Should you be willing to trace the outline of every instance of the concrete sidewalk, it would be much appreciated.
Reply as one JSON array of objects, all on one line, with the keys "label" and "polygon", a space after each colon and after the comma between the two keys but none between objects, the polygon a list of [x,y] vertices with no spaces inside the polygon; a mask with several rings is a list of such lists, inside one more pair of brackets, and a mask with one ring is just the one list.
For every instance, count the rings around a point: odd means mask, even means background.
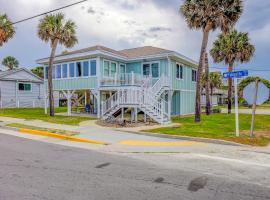
[{"label": "concrete sidewalk", "polygon": [[[150,135],[136,134],[130,132],[126,132],[133,130],[132,128],[121,129],[117,128],[103,127],[96,124],[96,121],[92,120],[83,122],[78,126],[65,125],[61,124],[57,124],[46,122],[39,120],[28,120],[6,117],[0,117],[0,121],[3,121],[4,124],[14,123],[18,123],[26,125],[34,126],[43,128],[54,129],[58,129],[62,130],[79,132],[81,134],[77,137],[84,138],[93,140],[102,141],[111,144],[118,144],[136,146],[175,146],[183,144],[184,145],[189,145],[193,143],[187,140],[182,141],[178,139],[153,136]],[[134,132],[139,130],[138,128],[134,128]],[[150,128],[154,128],[157,126],[153,126]],[[140,129],[144,129],[147,127],[143,127]]]}]

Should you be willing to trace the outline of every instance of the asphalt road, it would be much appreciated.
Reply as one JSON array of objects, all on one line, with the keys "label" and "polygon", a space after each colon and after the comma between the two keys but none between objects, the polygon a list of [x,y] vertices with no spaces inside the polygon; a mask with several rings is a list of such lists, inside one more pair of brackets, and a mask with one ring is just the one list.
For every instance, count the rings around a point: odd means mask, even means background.
[{"label": "asphalt road", "polygon": [[[180,167],[182,162],[170,169],[126,156],[107,154],[89,150],[39,142],[7,135],[0,134],[0,200],[37,200],[41,199],[48,200],[133,200],[186,200],[193,199],[204,200],[208,199],[217,200],[262,200],[270,199],[270,189],[269,184],[257,184],[256,182],[233,179],[229,177],[211,175],[211,166],[209,166],[209,173],[205,173],[193,171]],[[261,168],[261,173],[267,173],[270,171],[264,171]]]}]

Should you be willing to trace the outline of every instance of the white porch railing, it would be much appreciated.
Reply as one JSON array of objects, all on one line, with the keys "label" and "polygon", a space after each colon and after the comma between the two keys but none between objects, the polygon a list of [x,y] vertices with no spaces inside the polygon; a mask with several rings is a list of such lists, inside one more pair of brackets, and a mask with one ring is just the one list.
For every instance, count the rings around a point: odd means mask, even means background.
[{"label": "white porch railing", "polygon": [[140,86],[147,80],[151,79],[152,78],[148,76],[144,76],[140,74],[131,72],[133,73],[123,73],[117,74],[117,73],[112,76],[108,76],[101,78],[101,86]]}]

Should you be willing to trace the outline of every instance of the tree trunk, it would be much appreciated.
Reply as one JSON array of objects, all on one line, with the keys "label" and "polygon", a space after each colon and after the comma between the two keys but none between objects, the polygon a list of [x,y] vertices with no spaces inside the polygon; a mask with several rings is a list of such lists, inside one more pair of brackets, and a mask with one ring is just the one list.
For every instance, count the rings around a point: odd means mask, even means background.
[{"label": "tree trunk", "polygon": [[[232,104],[232,78],[229,78],[228,81],[228,114],[231,114]],[[229,64],[229,72],[232,72],[233,70],[233,63]],[[236,90],[235,92],[237,92]]]},{"label": "tree trunk", "polygon": [[52,71],[53,66],[52,66],[53,64],[55,53],[58,42],[58,41],[59,40],[55,39],[52,44],[51,54],[50,57],[48,69],[48,86],[49,98],[49,102],[50,116],[54,116],[55,114],[54,107],[54,103],[53,88]]},{"label": "tree trunk", "polygon": [[200,56],[199,64],[197,72],[197,77],[196,92],[196,96],[195,113],[195,122],[198,123],[201,121],[201,87],[202,87],[201,83],[201,79],[203,67],[204,59],[204,54],[206,50],[208,42],[209,33],[209,29],[205,28],[203,32],[203,37],[201,49]]},{"label": "tree trunk", "polygon": [[204,62],[205,70],[205,83],[206,81],[205,86],[206,102],[206,115],[210,115],[211,113],[211,108],[210,97],[209,90],[210,86],[209,77],[209,70],[208,55],[206,51],[205,56],[205,64]]}]

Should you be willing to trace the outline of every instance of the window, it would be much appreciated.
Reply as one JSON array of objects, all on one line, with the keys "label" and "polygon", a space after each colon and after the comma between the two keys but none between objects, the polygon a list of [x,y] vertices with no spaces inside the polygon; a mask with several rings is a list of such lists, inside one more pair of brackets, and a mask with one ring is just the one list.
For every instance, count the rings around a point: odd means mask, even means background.
[{"label": "window", "polygon": [[48,66],[46,66],[45,69],[45,76],[44,74],[45,79],[48,79]]},{"label": "window", "polygon": [[159,64],[157,63],[153,63],[151,64],[152,76],[154,78],[158,78],[159,76]]},{"label": "window", "polygon": [[120,64],[120,73],[122,74],[126,73],[126,65],[124,64]]},{"label": "window", "polygon": [[111,68],[110,72],[111,74],[109,75],[115,75],[116,73],[116,63],[111,63]]},{"label": "window", "polygon": [[110,62],[108,61],[104,61],[104,76],[109,76],[110,72],[109,74],[110,68]]},{"label": "window", "polygon": [[197,81],[197,71],[196,70],[192,70],[192,81],[195,82]]},{"label": "window", "polygon": [[69,66],[69,77],[72,77],[70,78],[75,77],[75,64],[74,63],[70,63]]},{"label": "window", "polygon": [[148,76],[150,76],[150,64],[143,64],[143,75]]},{"label": "window", "polygon": [[18,83],[18,87],[19,91],[32,91],[32,87],[31,83]]},{"label": "window", "polygon": [[87,77],[88,75],[89,77],[89,62],[88,61],[84,61],[83,64],[83,76]]},{"label": "window", "polygon": [[56,68],[57,67],[53,66],[52,71],[52,78],[55,79],[55,74]]},{"label": "window", "polygon": [[60,79],[61,77],[61,65],[57,65],[56,68],[56,78]]},{"label": "window", "polygon": [[81,77],[82,75],[82,67],[81,62],[77,62],[76,65],[76,77]]},{"label": "window", "polygon": [[89,63],[91,64],[90,69],[90,75],[92,76],[96,76],[96,60],[93,60]]},{"label": "window", "polygon": [[152,76],[154,78],[158,78],[160,75],[159,63],[146,63],[144,64],[143,65],[143,75],[146,76]]},{"label": "window", "polygon": [[176,66],[176,78],[179,79],[183,79],[183,66],[178,64]]},{"label": "window", "polygon": [[103,75],[106,76],[114,76],[116,74],[117,70],[117,63],[109,61],[104,61],[104,66],[102,67],[104,67],[103,71]]},{"label": "window", "polygon": [[62,67],[62,78],[67,78],[68,74],[68,72],[67,69],[68,71],[67,64],[63,64]]}]

